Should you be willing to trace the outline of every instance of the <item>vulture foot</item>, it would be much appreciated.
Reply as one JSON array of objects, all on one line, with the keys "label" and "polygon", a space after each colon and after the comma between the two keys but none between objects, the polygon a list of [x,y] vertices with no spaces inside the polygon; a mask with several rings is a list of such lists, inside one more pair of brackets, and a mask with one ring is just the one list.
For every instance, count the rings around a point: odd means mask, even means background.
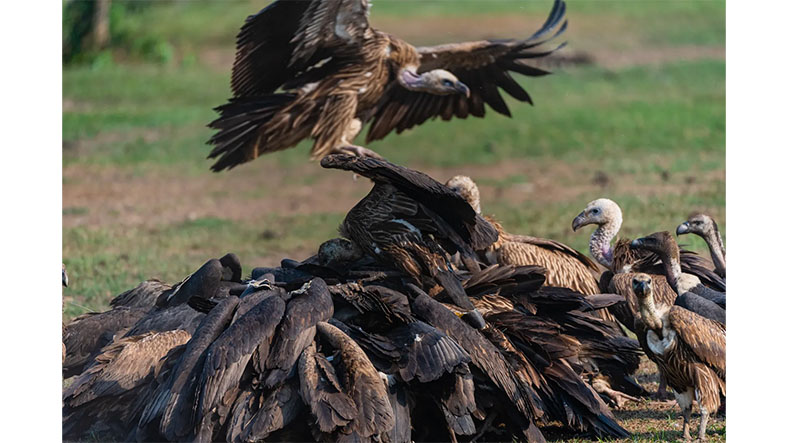
[{"label": "vulture foot", "polygon": [[611,389],[603,393],[610,398],[613,403],[613,405],[616,409],[620,409],[627,405],[628,402],[632,401],[636,402],[641,401],[637,398],[622,392]]},{"label": "vulture foot", "polygon": [[359,146],[353,145],[345,145],[336,149],[336,153],[348,154],[360,157],[369,157],[377,159],[384,160],[384,158],[375,152],[367,148]]}]

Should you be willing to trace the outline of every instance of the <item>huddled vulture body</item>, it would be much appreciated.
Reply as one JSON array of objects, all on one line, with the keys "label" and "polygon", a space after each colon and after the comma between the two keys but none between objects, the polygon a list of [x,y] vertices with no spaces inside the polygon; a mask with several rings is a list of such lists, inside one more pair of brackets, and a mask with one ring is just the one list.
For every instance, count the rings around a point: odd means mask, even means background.
[{"label": "huddled vulture body", "polygon": [[[545,285],[568,288],[585,295],[595,295],[601,292],[596,275],[599,273],[598,268],[588,257],[568,246],[556,241],[529,236],[509,234],[493,217],[485,216],[485,219],[495,227],[498,233],[498,240],[485,250],[481,252],[488,264],[513,265],[517,266],[534,265],[543,267],[547,271]],[[477,184],[468,176],[455,176],[445,183],[452,189],[457,192],[481,215],[480,193]],[[608,380],[602,380],[610,375],[598,376],[594,384],[615,400],[619,406],[632,397],[614,390]],[[624,379],[626,384],[622,388],[635,395],[644,394],[643,389],[631,382],[631,377],[638,367],[636,363],[629,374],[615,374],[613,378]],[[612,325],[616,325],[616,319],[605,307],[595,311],[601,318]],[[617,387],[615,381],[612,385]],[[625,340],[622,335],[621,340]]]},{"label": "huddled vulture body", "polygon": [[[485,216],[486,220],[492,224],[498,232],[498,240],[484,251],[486,261],[492,264],[498,263],[505,265],[537,265],[547,269],[545,285],[569,288],[580,293],[589,295],[601,293],[596,276],[600,272],[596,264],[586,256],[572,248],[555,240],[545,239],[530,236],[510,234],[491,216]],[[464,197],[477,213],[481,214],[480,196],[478,186],[469,176],[455,176],[449,180],[446,185]]]},{"label": "huddled vulture body", "polygon": [[473,263],[477,269],[475,251],[487,248],[498,238],[495,228],[486,221],[458,194],[425,174],[378,159],[340,154],[332,154],[321,161],[322,167],[348,170],[372,179],[375,184],[369,194],[350,210],[340,227],[340,233],[368,254],[385,263],[395,266],[420,283],[432,288],[438,283],[456,305],[468,311],[474,309],[446,255],[459,253],[465,263]]},{"label": "huddled vulture body", "polygon": [[[316,255],[303,261],[284,259],[279,267],[254,269],[248,281],[240,282],[240,263],[213,259],[178,284],[154,297],[123,293],[113,309],[148,309],[142,318],[91,357],[86,368],[64,394],[64,438],[79,439],[89,436],[128,441],[381,441],[385,443],[407,441],[510,440],[545,441],[540,427],[557,422],[576,433],[601,438],[623,438],[628,435],[587,380],[589,374],[605,374],[613,381],[638,387],[628,376],[637,366],[642,352],[595,313],[623,300],[617,294],[582,294],[567,288],[545,286],[546,270],[538,266],[486,265],[474,253],[496,242],[496,231],[460,195],[425,175],[375,158],[333,154],[322,159],[323,166],[349,170],[374,180],[374,190],[349,212],[341,230],[349,239],[332,239],[321,245]],[[458,266],[449,265],[451,253],[463,257]],[[134,304],[144,299],[155,303],[147,308]],[[480,318],[467,317],[468,309]]]},{"label": "huddled vulture body", "polygon": [[439,116],[443,119],[485,116],[485,105],[509,117],[510,112],[499,92],[498,87],[519,101],[531,102],[530,95],[512,78],[510,71],[532,77],[549,73],[526,63],[530,59],[544,57],[556,49],[542,49],[543,45],[564,32],[567,25],[564,0],[556,0],[547,20],[537,32],[524,40],[510,39],[488,40],[416,48],[400,39],[371,27],[367,19],[370,4],[369,0],[316,0],[294,1],[279,0],[247,19],[237,38],[237,50],[231,78],[232,98],[218,109],[220,117],[209,125],[219,131],[208,141],[215,146],[208,158],[220,157],[211,169],[218,171],[250,161],[262,154],[288,148],[305,139],[313,139],[312,157],[319,158],[333,152],[378,156],[373,151],[352,144],[364,124],[372,122],[366,140],[381,139],[392,131],[400,132]]},{"label": "huddled vulture body", "polygon": [[676,230],[676,235],[681,235],[689,233],[695,234],[703,238],[708,246],[711,257],[714,264],[714,270],[722,278],[726,278],[725,247],[722,238],[715,220],[708,215],[696,212],[688,216],[688,220],[679,225]]},{"label": "huddled vulture body", "polygon": [[725,372],[725,325],[709,319],[676,305],[660,305],[655,303],[652,293],[651,278],[644,274],[637,274],[633,280],[633,288],[637,296],[642,321],[647,331],[647,342],[655,362],[669,385],[673,388],[684,418],[683,435],[685,441],[691,441],[690,430],[690,418],[693,399],[698,403],[701,414],[699,429],[699,437],[702,442],[706,440],[705,432],[709,414],[716,412],[726,391]]},{"label": "huddled vulture body", "polygon": [[682,272],[679,263],[679,247],[669,232],[664,231],[631,241],[633,248],[648,250],[658,255],[664,266],[666,278],[671,287],[678,295],[674,303],[702,316],[725,324],[726,294],[709,288],[701,284],[700,280],[693,275]]}]

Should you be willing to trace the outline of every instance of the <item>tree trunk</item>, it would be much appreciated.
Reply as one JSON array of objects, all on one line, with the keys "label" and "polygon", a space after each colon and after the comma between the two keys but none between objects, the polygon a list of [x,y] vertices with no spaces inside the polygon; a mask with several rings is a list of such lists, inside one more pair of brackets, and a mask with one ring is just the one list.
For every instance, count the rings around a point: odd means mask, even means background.
[{"label": "tree trunk", "polygon": [[106,47],[109,42],[109,15],[111,0],[96,0],[92,25],[92,38],[91,44],[93,50],[100,50]]}]

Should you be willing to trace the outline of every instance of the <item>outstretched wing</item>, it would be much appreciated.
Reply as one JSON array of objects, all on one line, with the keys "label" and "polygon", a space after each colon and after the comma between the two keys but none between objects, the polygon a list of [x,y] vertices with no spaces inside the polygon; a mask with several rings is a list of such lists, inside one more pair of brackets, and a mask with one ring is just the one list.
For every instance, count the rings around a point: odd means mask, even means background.
[{"label": "outstretched wing", "polygon": [[377,183],[390,184],[420,204],[422,211],[436,214],[476,250],[485,248],[497,240],[498,234],[494,227],[476,213],[473,209],[458,193],[423,173],[390,163],[384,160],[367,157],[359,157],[342,154],[331,154],[321,160],[321,167],[351,171],[371,179]]},{"label": "outstretched wing", "polygon": [[407,90],[394,82],[373,113],[373,120],[367,136],[367,142],[382,139],[394,129],[398,133],[439,116],[444,120],[449,120],[453,117],[466,118],[469,114],[478,117],[485,116],[485,104],[501,114],[511,116],[509,109],[498,91],[499,87],[517,100],[532,103],[530,96],[511,76],[510,71],[529,76],[541,76],[550,73],[527,64],[527,60],[547,56],[564,45],[546,51],[539,47],[565,32],[568,23],[565,19],[566,6],[563,0],[555,0],[551,13],[541,28],[533,35],[523,40],[514,39],[477,41],[418,48],[421,62],[419,71],[424,72],[436,69],[443,69],[451,72],[471,90],[470,96],[454,95],[439,96]]},{"label": "outstretched wing", "polygon": [[670,309],[669,316],[671,326],[676,332],[677,336],[689,347],[699,360],[709,365],[724,378],[725,371],[726,349],[725,326],[715,321],[703,317],[679,306],[674,306]]},{"label": "outstretched wing", "polygon": [[231,87],[235,97],[270,94],[286,82],[324,59],[334,55],[337,49],[347,47],[352,51],[352,47],[360,45],[361,39],[369,28],[367,17],[369,9],[368,0],[310,0],[300,1],[278,0],[254,15],[248,17],[237,37],[236,52],[231,81]]}]

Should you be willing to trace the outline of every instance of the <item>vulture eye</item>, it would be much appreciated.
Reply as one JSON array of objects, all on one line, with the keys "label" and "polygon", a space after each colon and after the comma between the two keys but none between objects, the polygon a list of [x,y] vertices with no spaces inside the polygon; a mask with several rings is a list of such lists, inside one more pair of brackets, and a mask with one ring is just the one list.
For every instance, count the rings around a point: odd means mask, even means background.
[{"label": "vulture eye", "polygon": [[449,87],[453,86],[453,84],[452,80],[447,79],[443,79],[445,80],[442,80],[442,84],[445,86]]},{"label": "vulture eye", "polygon": [[591,214],[599,214],[600,210],[598,208],[594,208],[591,212],[593,213]]}]

